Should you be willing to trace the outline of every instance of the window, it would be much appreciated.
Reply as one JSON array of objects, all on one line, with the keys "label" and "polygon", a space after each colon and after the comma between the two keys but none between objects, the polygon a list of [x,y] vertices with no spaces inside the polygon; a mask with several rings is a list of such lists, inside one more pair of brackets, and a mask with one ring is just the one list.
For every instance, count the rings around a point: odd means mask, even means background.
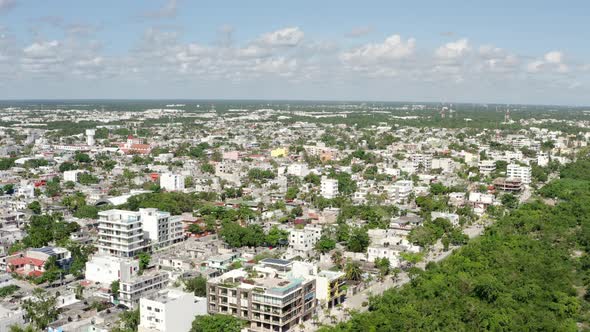
[{"label": "window", "polygon": [[153,310],[152,309],[152,307],[148,306],[147,309],[149,311]]},{"label": "window", "polygon": [[161,310],[159,308],[155,308],[155,312],[158,312],[158,314]]}]

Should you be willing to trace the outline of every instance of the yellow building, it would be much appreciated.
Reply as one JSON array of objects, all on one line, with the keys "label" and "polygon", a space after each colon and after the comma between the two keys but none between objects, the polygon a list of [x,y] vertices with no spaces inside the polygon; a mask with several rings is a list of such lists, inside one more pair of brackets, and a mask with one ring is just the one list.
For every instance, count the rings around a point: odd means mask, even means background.
[{"label": "yellow building", "polygon": [[271,150],[271,157],[286,157],[288,153],[288,148],[276,148],[278,149]]}]

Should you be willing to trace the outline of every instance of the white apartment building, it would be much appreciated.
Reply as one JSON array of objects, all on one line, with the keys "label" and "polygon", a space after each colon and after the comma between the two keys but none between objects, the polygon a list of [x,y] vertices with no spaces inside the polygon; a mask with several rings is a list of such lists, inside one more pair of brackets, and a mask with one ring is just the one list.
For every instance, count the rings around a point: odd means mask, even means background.
[{"label": "white apartment building", "polygon": [[508,164],[507,167],[506,177],[509,179],[520,179],[523,184],[530,184],[531,182],[531,167],[529,166],[520,166],[516,164]]},{"label": "white apartment building", "polygon": [[149,247],[165,247],[182,240],[183,236],[182,224],[179,219],[175,217],[171,217],[169,213],[150,208],[151,209],[141,209],[137,212],[116,209],[99,212],[99,219],[98,248],[100,253],[121,257],[133,257],[139,253]]},{"label": "white apartment building", "polygon": [[302,229],[295,229],[290,231],[289,240],[289,253],[293,256],[307,257],[312,251],[316,243],[320,239],[322,232],[322,227],[319,225],[313,225],[309,224]]},{"label": "white apartment building", "polygon": [[121,304],[129,308],[135,308],[141,298],[146,297],[161,290],[167,286],[169,279],[167,273],[159,271],[152,271],[141,275],[135,276],[127,280],[120,280],[119,300]]},{"label": "white apartment building", "polygon": [[310,171],[309,170],[307,164],[303,163],[292,163],[294,164],[290,164],[287,168],[287,174],[300,177],[304,177],[308,175]]},{"label": "white apartment building", "polygon": [[396,182],[388,189],[390,196],[394,201],[398,203],[402,203],[406,202],[413,191],[413,182],[409,180],[401,180]]},{"label": "white apartment building", "polygon": [[98,241],[97,247],[100,253],[121,257],[133,257],[145,249],[142,225],[139,214],[136,212],[113,209],[99,212]]},{"label": "white apartment building", "polygon": [[197,316],[203,315],[207,314],[207,299],[203,297],[196,297],[193,293],[188,293],[175,289],[165,289],[146,297],[140,299],[140,323],[138,327],[138,332],[166,332],[189,331],[193,320]]},{"label": "white apartment building", "polygon": [[434,220],[438,218],[441,218],[449,220],[453,226],[458,226],[459,224],[460,219],[459,215],[454,213],[440,212],[433,211],[432,213],[431,211],[431,220]]},{"label": "white apartment building", "polygon": [[334,179],[331,179],[326,176],[322,176],[321,181],[320,192],[321,190],[321,196],[328,199],[332,199],[336,197],[339,193],[338,188],[338,180]]},{"label": "white apartment building", "polygon": [[390,262],[390,266],[393,268],[399,267],[400,262],[399,259],[400,252],[403,251],[401,247],[395,246],[369,246],[367,249],[367,260],[370,262],[375,262],[375,259],[387,258]]},{"label": "white apartment building", "polygon": [[538,166],[543,167],[547,166],[549,163],[549,156],[548,154],[544,152],[540,152],[537,156],[537,162]]},{"label": "white apartment building", "polygon": [[64,179],[64,182],[77,182],[78,180],[79,174],[84,173],[84,170],[71,170],[67,171],[64,171],[63,175]]},{"label": "white apartment building", "polygon": [[139,272],[139,261],[131,259],[112,256],[94,255],[86,264],[85,275],[85,279],[94,282],[98,282],[104,284],[109,284],[117,280],[128,280]]},{"label": "white apartment building", "polygon": [[185,177],[184,175],[168,173],[160,174],[160,187],[167,191],[180,191],[185,189]]},{"label": "white apartment building", "polygon": [[480,173],[487,175],[488,175],[495,171],[496,169],[496,164],[494,160],[481,160],[478,165]]},{"label": "white apartment building", "polygon": [[421,170],[424,172],[429,172],[432,168],[432,155],[426,154],[412,154],[410,158],[412,163],[415,170],[415,172],[417,172]]},{"label": "white apartment building", "polygon": [[138,213],[142,224],[142,228],[144,232],[144,238],[150,240],[152,246],[157,248],[166,247],[182,240],[184,235],[183,234],[182,223],[179,217],[171,216],[169,212],[160,211],[154,208],[149,208],[145,209],[139,209]]}]

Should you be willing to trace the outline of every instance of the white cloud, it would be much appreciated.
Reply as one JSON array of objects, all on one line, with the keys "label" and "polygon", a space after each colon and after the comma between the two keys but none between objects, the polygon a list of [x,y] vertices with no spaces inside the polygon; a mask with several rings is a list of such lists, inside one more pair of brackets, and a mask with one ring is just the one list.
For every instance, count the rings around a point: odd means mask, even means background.
[{"label": "white cloud", "polygon": [[564,61],[565,55],[560,51],[550,51],[544,55],[542,59],[534,60],[528,63],[526,68],[529,73],[566,73],[570,72],[570,66]]},{"label": "white cloud", "polygon": [[340,55],[341,60],[347,64],[353,65],[362,65],[380,63],[394,60],[398,60],[406,58],[414,54],[415,48],[415,39],[411,38],[404,42],[399,35],[392,35],[386,39],[383,43],[375,44],[368,44],[344,53]]},{"label": "white cloud", "polygon": [[304,32],[297,27],[289,27],[283,29],[263,34],[259,39],[259,42],[265,45],[272,47],[289,46],[287,47],[297,46],[303,40],[304,36]]},{"label": "white cloud", "polygon": [[469,43],[467,39],[461,39],[454,42],[449,42],[435,50],[435,55],[442,59],[456,59],[461,57],[471,50]]},{"label": "white cloud", "polygon": [[558,51],[552,51],[545,54],[544,58],[547,63],[555,64],[559,64],[563,62],[563,53]]}]

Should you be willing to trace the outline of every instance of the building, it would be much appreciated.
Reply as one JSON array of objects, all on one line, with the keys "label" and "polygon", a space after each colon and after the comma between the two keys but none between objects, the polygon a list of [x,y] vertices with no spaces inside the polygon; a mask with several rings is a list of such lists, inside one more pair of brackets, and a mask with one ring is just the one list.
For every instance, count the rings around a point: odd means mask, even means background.
[{"label": "building", "polygon": [[68,171],[64,171],[63,175],[64,179],[64,182],[78,182],[79,173],[80,174],[86,172],[83,170],[70,170]]},{"label": "building", "polygon": [[495,161],[491,160],[481,160],[478,165],[480,173],[485,174],[483,175],[488,175],[495,171],[496,169],[496,165]]},{"label": "building", "polygon": [[307,262],[293,261],[292,268],[290,273],[295,276],[300,276],[308,278],[314,278],[316,285],[316,297],[319,302],[327,308],[331,308],[344,302],[347,293],[346,280],[346,276],[344,272],[339,271],[319,270],[316,264]]},{"label": "building", "polygon": [[327,199],[331,199],[336,198],[339,192],[338,189],[338,180],[334,179],[330,179],[326,176],[322,176],[321,180],[321,184],[320,188],[321,196]]},{"label": "building", "polygon": [[126,280],[120,280],[119,300],[121,304],[126,306],[129,308],[133,308],[137,306],[141,298],[146,297],[161,290],[167,286],[169,278],[167,273],[159,271],[151,271],[140,275],[134,276]]},{"label": "building", "polygon": [[413,191],[413,182],[409,180],[401,180],[396,182],[391,186],[389,188],[389,192],[390,196],[395,202],[400,203],[404,203],[408,201],[410,196]]},{"label": "building", "polygon": [[508,164],[507,167],[506,177],[509,179],[520,179],[523,184],[530,184],[531,182],[531,167],[529,166],[522,166],[515,164]]},{"label": "building", "polygon": [[139,214],[136,212],[113,209],[99,212],[98,241],[97,247],[100,253],[121,257],[133,257],[145,249],[142,225]]},{"label": "building", "polygon": [[422,172],[429,173],[432,168],[432,155],[428,154],[412,154],[410,158],[414,168],[415,172]]},{"label": "building", "polygon": [[138,260],[111,256],[95,255],[86,263],[85,275],[85,279],[93,282],[97,282],[105,284],[109,284],[117,280],[128,280],[139,273],[139,264]]},{"label": "building", "polygon": [[300,177],[304,177],[308,175],[309,174],[309,170],[307,164],[303,163],[292,163],[294,164],[290,164],[287,168],[287,174]]},{"label": "building", "polygon": [[160,175],[160,187],[167,191],[180,191],[185,189],[185,176],[183,175],[169,173],[165,173]]},{"label": "building", "polygon": [[140,313],[140,323],[138,327],[138,332],[166,332],[189,331],[195,316],[207,314],[207,300],[203,297],[197,297],[193,294],[174,289],[165,289],[144,298],[141,298],[139,303]]},{"label": "building", "polygon": [[311,319],[316,307],[315,286],[315,278],[295,277],[290,273],[293,262],[277,259],[265,259],[248,271],[244,268],[229,271],[218,277],[210,279],[207,284],[208,313],[231,315],[237,318],[247,321],[247,330],[252,331],[294,331],[301,322]]},{"label": "building", "polygon": [[431,220],[434,220],[438,218],[441,218],[449,220],[453,226],[459,226],[460,222],[460,218],[459,215],[454,213],[440,212],[433,211],[432,213],[431,211]]},{"label": "building", "polygon": [[288,149],[286,148],[279,148],[271,150],[271,157],[286,157],[288,154]]},{"label": "building", "polygon": [[152,151],[152,146],[147,144],[143,144],[143,140],[138,138],[134,138],[133,136],[129,135],[126,142],[118,144],[119,150],[125,154],[148,154]]},{"label": "building", "polygon": [[312,252],[316,243],[320,238],[322,234],[322,226],[309,224],[302,229],[294,229],[290,231],[289,238],[289,247],[288,251],[293,257],[298,256],[305,258]]},{"label": "building", "polygon": [[94,146],[95,144],[95,136],[96,130],[94,129],[87,129],[86,131],[87,141],[87,145],[90,146]]},{"label": "building", "polygon": [[500,177],[500,178],[495,179],[493,183],[495,189],[502,191],[511,192],[517,192],[521,191],[523,186],[523,182],[520,179],[516,178],[504,178]]},{"label": "building", "polygon": [[71,263],[72,259],[70,251],[64,248],[58,247],[53,247],[45,246],[47,247],[29,249],[24,253],[20,253],[10,256],[6,260],[7,264],[6,268],[7,272],[16,273],[23,276],[29,276],[38,277],[44,274],[47,261],[54,256],[56,265],[60,268],[67,270]]},{"label": "building", "polygon": [[165,247],[182,240],[183,236],[182,224],[179,218],[170,216],[170,213],[157,210],[152,208],[135,211],[129,211],[116,209],[99,212],[99,221],[98,248],[100,253],[121,257],[134,257],[140,252],[150,248],[156,248]]},{"label": "building", "polygon": [[399,262],[400,252],[404,251],[402,247],[396,246],[383,246],[385,245],[375,246],[372,245],[367,248],[367,260],[370,262],[375,262],[376,259],[386,258],[390,261],[390,266],[393,268],[399,267],[400,261]]}]

